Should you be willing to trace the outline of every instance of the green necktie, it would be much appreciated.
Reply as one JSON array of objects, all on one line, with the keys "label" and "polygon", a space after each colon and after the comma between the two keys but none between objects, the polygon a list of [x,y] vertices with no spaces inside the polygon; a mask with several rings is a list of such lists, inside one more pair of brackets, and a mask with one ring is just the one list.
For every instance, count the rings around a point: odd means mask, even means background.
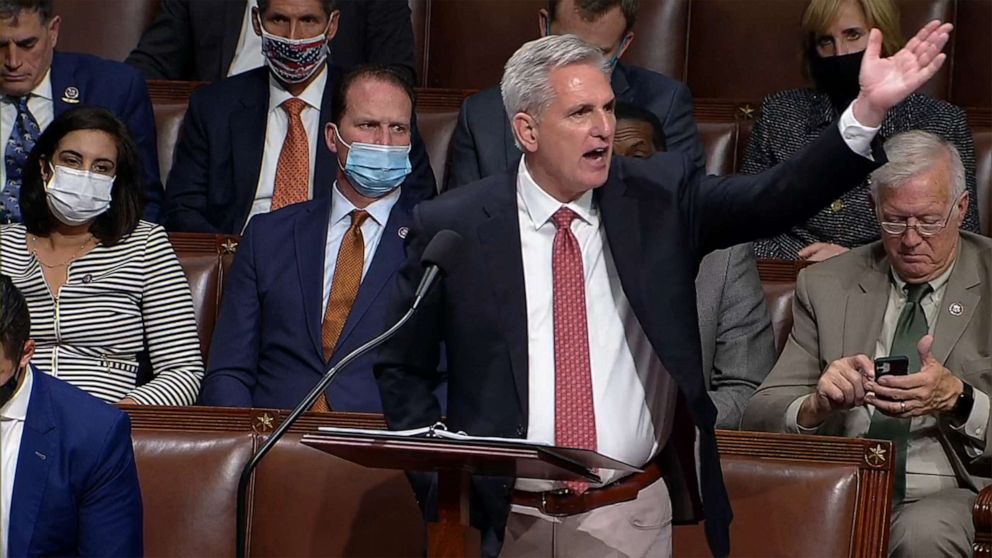
[{"label": "green necktie", "polygon": [[[909,360],[909,372],[914,373],[920,371],[921,363],[917,348],[918,341],[928,333],[928,323],[921,303],[924,297],[933,290],[928,283],[915,285],[908,284],[904,287],[907,297],[906,303],[899,317],[890,347],[890,356],[907,356]],[[874,413],[866,437],[871,438],[892,440],[896,453],[894,495],[895,502],[901,502],[905,496],[906,472],[906,459],[911,420],[887,416],[876,409]]]}]

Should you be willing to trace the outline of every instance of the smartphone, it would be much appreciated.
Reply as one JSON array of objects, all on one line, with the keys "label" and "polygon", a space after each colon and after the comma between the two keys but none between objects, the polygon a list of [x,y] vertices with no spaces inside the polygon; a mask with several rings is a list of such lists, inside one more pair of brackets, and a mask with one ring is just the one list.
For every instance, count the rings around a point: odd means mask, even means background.
[{"label": "smartphone", "polygon": [[904,376],[908,374],[909,360],[907,356],[891,356],[887,357],[878,358],[874,360],[875,374],[876,379],[886,375],[891,375]]}]

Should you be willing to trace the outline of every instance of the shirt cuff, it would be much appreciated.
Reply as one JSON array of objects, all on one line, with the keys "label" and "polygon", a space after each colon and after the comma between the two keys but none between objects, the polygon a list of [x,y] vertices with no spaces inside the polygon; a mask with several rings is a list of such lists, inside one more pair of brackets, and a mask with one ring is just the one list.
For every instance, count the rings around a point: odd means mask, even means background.
[{"label": "shirt cuff", "polygon": [[974,393],[974,403],[968,419],[965,423],[959,426],[949,426],[955,431],[967,437],[973,442],[974,448],[970,448],[966,447],[970,456],[975,451],[969,451],[973,449],[980,455],[986,444],[987,429],[990,411],[990,397],[985,393],[975,388]]},{"label": "shirt cuff", "polygon": [[855,118],[853,110],[854,102],[842,113],[838,123],[839,129],[843,139],[850,149],[856,153],[870,160],[874,161],[871,150],[871,142],[877,134],[881,127],[869,127],[862,124]]},{"label": "shirt cuff", "polygon": [[797,399],[786,409],[785,418],[785,429],[786,433],[799,434],[815,434],[819,431],[819,426],[812,428],[807,428],[798,424],[798,415],[803,402],[813,395],[807,395]]}]

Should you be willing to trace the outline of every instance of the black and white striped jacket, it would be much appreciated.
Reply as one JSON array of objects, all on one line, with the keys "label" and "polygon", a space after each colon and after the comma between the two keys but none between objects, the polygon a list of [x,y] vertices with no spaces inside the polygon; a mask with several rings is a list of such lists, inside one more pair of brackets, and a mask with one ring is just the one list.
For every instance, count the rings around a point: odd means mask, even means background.
[{"label": "black and white striped jacket", "polygon": [[[31,314],[31,336],[38,345],[32,363],[41,370],[54,375],[112,404],[128,396],[142,404],[167,405],[192,405],[196,399],[204,372],[190,287],[163,227],[141,221],[132,233],[113,246],[98,245],[91,251],[70,264],[67,281],[55,298],[43,276],[41,265],[28,250],[26,228],[20,224],[4,225],[0,231],[0,272],[9,276],[26,298]],[[147,350],[153,378],[138,387],[139,353]]]}]

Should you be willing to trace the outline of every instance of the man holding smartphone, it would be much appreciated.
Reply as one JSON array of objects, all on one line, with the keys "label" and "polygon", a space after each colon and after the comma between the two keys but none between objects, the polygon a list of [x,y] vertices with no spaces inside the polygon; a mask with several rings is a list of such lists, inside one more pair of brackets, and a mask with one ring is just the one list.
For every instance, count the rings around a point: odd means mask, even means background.
[{"label": "man holding smartphone", "polygon": [[741,426],[746,429],[887,439],[894,441],[896,473],[890,552],[891,556],[969,556],[974,533],[971,512],[978,490],[990,483],[989,395],[992,391],[992,339],[989,334],[992,298],[986,294],[992,281],[992,239],[959,230],[969,203],[960,156],[952,145],[930,133],[913,131],[894,136],[884,145],[889,162],[872,174],[871,184],[875,211],[882,231],[881,240],[804,270],[798,278],[792,334],[777,364],[750,401]]}]

